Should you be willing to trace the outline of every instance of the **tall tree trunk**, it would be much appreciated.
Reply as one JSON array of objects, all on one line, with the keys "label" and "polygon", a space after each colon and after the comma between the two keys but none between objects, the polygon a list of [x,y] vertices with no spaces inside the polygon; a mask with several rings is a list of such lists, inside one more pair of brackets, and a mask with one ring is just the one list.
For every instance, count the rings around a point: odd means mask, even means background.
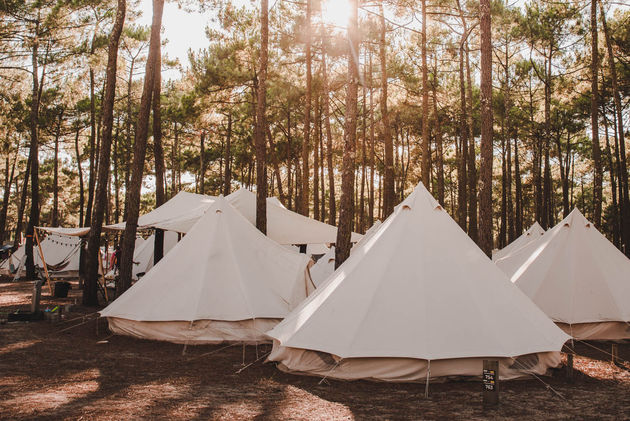
[{"label": "tall tree trunk", "polygon": [[369,87],[370,101],[369,105],[370,109],[370,156],[369,160],[370,170],[369,199],[368,224],[370,228],[374,224],[375,210],[375,198],[374,194],[375,184],[374,185],[375,177],[375,126],[374,122],[373,85],[372,53],[370,51],[369,56]]},{"label": "tall tree trunk", "polygon": [[291,104],[289,103],[287,107],[287,129],[286,133],[287,143],[286,151],[287,159],[287,206],[289,209],[293,209],[293,177],[292,162],[292,151],[291,144],[292,146],[291,127]]},{"label": "tall tree trunk", "polygon": [[348,67],[346,101],[346,111],[344,133],[344,147],[342,171],[342,191],[340,205],[340,213],[335,252],[335,268],[339,267],[348,257],[350,253],[351,243],[352,221],[354,213],[353,192],[355,171],[356,151],[357,107],[359,74],[358,69],[359,36],[358,29],[358,0],[349,0],[350,10],[350,16],[348,27],[349,48],[347,54]]},{"label": "tall tree trunk", "polygon": [[423,183],[429,192],[432,189],[430,177],[430,164],[429,125],[428,82],[427,55],[427,49],[426,45],[427,41],[426,30],[427,32],[426,19],[426,0],[421,0],[422,24],[421,45],[422,67],[422,159],[421,170]]},{"label": "tall tree trunk", "polygon": [[613,214],[612,223],[613,227],[612,231],[613,237],[613,242],[616,247],[620,247],[620,243],[619,239],[620,235],[620,230],[618,214],[617,185],[617,181],[615,175],[615,166],[613,161],[613,157],[609,139],[609,130],[605,110],[601,110],[604,117],[606,152],[606,156],[608,159],[608,163],[611,187]]},{"label": "tall tree trunk", "polygon": [[511,144],[510,135],[511,131],[508,131],[507,142],[507,206],[508,228],[508,243],[512,242],[516,239],[514,205],[512,187],[513,182],[512,169],[512,148]]},{"label": "tall tree trunk", "polygon": [[591,38],[591,122],[592,150],[592,157],[594,170],[593,193],[593,205],[594,211],[593,218],[593,222],[597,228],[601,228],[602,210],[602,184],[603,172],[601,160],[601,151],[599,141],[598,113],[599,107],[598,74],[599,64],[598,41],[597,10],[597,0],[591,0],[590,20]]},{"label": "tall tree trunk", "polygon": [[545,133],[543,149],[544,164],[543,181],[543,200],[541,224],[545,230],[550,227],[552,222],[551,196],[552,183],[551,178],[550,151],[551,125],[551,102],[552,80],[552,67],[553,49],[550,47],[547,63],[545,87],[545,108],[544,112],[545,124]]},{"label": "tall tree trunk", "polygon": [[39,225],[39,182],[38,178],[39,172],[38,141],[39,108],[40,98],[39,96],[40,90],[38,74],[39,20],[35,25],[35,36],[32,46],[32,94],[30,116],[30,133],[31,137],[30,152],[30,161],[31,169],[30,173],[31,181],[31,207],[29,220],[26,231],[26,243],[25,247],[26,255],[26,275],[27,279],[32,280],[36,279],[33,251],[35,226]]},{"label": "tall tree trunk", "polygon": [[335,186],[333,158],[333,143],[330,116],[330,98],[327,67],[327,51],[328,43],[324,35],[321,36],[323,37],[322,44],[322,73],[323,105],[324,119],[326,134],[326,156],[328,177],[329,199],[329,224],[336,225],[336,209]]},{"label": "tall tree trunk", "polygon": [[[162,138],[161,101],[161,34],[157,33],[157,39],[159,51],[156,57],[156,69],[152,97],[153,127],[154,158],[155,164],[156,196],[156,208],[165,203],[166,199],[165,190],[165,169],[164,154]],[[162,258],[164,254],[164,231],[156,228],[154,239],[154,264],[157,264]]]},{"label": "tall tree trunk", "polygon": [[268,139],[269,145],[269,149],[273,155],[271,160],[273,165],[274,170],[273,174],[277,180],[278,188],[280,199],[283,199],[284,196],[282,183],[279,162],[279,160],[275,151],[275,147],[272,133],[268,124],[267,123],[266,130],[266,134]]},{"label": "tall tree trunk", "polygon": [[326,219],[326,205],[325,182],[325,174],[324,167],[325,169],[324,158],[324,131],[323,122],[321,116],[322,115],[321,104],[320,105],[320,117],[318,121],[319,127],[319,156],[320,160],[319,165],[320,171],[320,175],[321,203],[320,219],[323,223]]},{"label": "tall tree trunk", "polygon": [[[3,203],[0,212],[0,244],[4,243],[8,230],[6,226],[6,220],[10,201],[11,189],[11,185],[13,182],[15,170],[19,155],[19,145],[17,148],[15,158],[12,165],[10,165],[10,145],[9,136],[7,132],[6,146],[7,150],[5,173],[5,183],[3,195]],[[11,166],[11,169],[9,173],[9,166]],[[17,188],[16,193],[17,195]]]},{"label": "tall tree trunk", "polygon": [[[94,88],[95,90],[95,78],[94,71],[91,66],[89,71],[90,87],[90,124],[89,163],[88,186],[88,198],[85,219],[86,226],[91,226],[91,221],[92,211],[94,196],[94,191],[96,180],[96,121],[96,103]],[[92,41],[92,45],[91,54],[94,54],[95,45],[95,36]]]},{"label": "tall tree trunk", "polygon": [[[267,230],[267,219],[266,210],[267,188],[266,151],[265,131],[266,123],[266,87],[268,56],[268,0],[261,0],[261,42],[258,77],[258,85],[256,109],[255,145],[256,153],[256,180],[257,186],[256,209],[256,226],[262,233],[266,234]],[[306,201],[308,204],[308,196],[306,196]],[[309,12],[310,14],[310,0],[309,1]],[[308,53],[310,54],[310,45]]]},{"label": "tall tree trunk", "polygon": [[75,140],[74,144],[77,163],[78,178],[79,184],[79,226],[81,227],[85,226],[84,223],[84,195],[85,197],[84,188],[84,183],[82,165],[80,152],[79,147],[79,142],[80,128],[78,124],[77,124],[75,136]]},{"label": "tall tree trunk", "polygon": [[228,116],[226,139],[225,155],[224,159],[225,163],[224,168],[223,195],[226,196],[230,194],[231,188],[231,180],[232,176],[231,171],[231,148],[232,126],[232,115],[229,111]]},{"label": "tall tree trunk", "polygon": [[[358,227],[357,225],[358,232],[364,232],[366,219],[365,216],[365,193],[367,157],[366,152],[367,124],[367,91],[365,82],[367,79],[367,67],[364,63],[363,70],[362,97],[362,105],[361,116],[362,120],[361,131],[361,170],[360,187],[359,204]],[[364,52],[364,62],[366,57]]]},{"label": "tall tree trunk", "polygon": [[469,202],[468,211],[468,216],[469,222],[468,231],[469,235],[473,241],[478,242],[478,206],[477,187],[478,179],[476,163],[476,144],[474,136],[472,86],[471,69],[469,56],[470,52],[468,40],[466,40],[465,45],[466,72],[467,84],[467,106],[468,110],[467,115],[468,125],[468,166],[467,164],[469,191],[468,198]]},{"label": "tall tree trunk", "polygon": [[51,225],[55,227],[59,226],[59,200],[58,169],[59,147],[59,140],[61,133],[64,112],[62,108],[58,117],[58,122],[55,134],[54,145],[54,152],[53,175],[53,205]]},{"label": "tall tree trunk", "polygon": [[319,178],[319,152],[318,147],[320,136],[320,101],[319,94],[317,91],[315,97],[314,134],[314,145],[313,152],[314,150],[313,169],[313,196],[314,218],[317,220],[321,220],[320,213]]},{"label": "tall tree trunk", "polygon": [[177,122],[175,120],[173,123],[173,142],[171,152],[171,196],[175,196],[179,190],[178,185],[178,181],[177,177],[179,165],[179,143]]},{"label": "tall tree trunk", "polygon": [[622,237],[626,255],[630,257],[630,221],[630,206],[627,159],[625,148],[625,135],[623,123],[621,97],[619,92],[617,74],[610,36],[605,14],[603,3],[600,3],[602,22],[606,43],[609,65],[611,76],[613,96],[615,106],[616,128],[618,134],[620,163],[620,185],[621,193],[619,199],[621,206]]},{"label": "tall tree trunk", "polygon": [[514,139],[514,150],[515,172],[514,176],[515,180],[515,235],[520,235],[523,231],[523,204],[522,183],[520,171],[520,167],[518,147],[518,136],[519,135],[515,134]]},{"label": "tall tree trunk", "polygon": [[83,292],[83,304],[90,306],[98,305],[97,285],[98,281],[100,244],[102,227],[105,209],[107,205],[107,192],[109,176],[113,123],[113,113],[116,83],[117,60],[119,41],[124,23],[126,10],[126,0],[118,0],[116,16],[109,42],[105,92],[102,108],[103,126],[103,135],[101,140],[100,163],[98,171],[98,177],[92,221],[88,238],[86,280]]},{"label": "tall tree trunk", "polygon": [[[129,154],[131,153],[132,141],[133,118],[132,115],[132,89],[135,59],[132,59],[130,63],[130,69],[127,81],[127,100],[126,136],[126,141],[125,148]],[[124,176],[125,191],[124,204],[123,219],[126,220],[127,218],[128,207],[129,187],[130,170],[128,165],[126,165],[124,173],[125,177]]]},{"label": "tall tree trunk", "polygon": [[160,53],[159,34],[161,28],[164,0],[153,0],[153,17],[151,31],[150,44],[146,67],[143,90],[137,122],[137,126],[133,160],[131,168],[132,173],[129,185],[127,217],[121,251],[121,260],[119,281],[117,287],[117,292],[121,293],[127,290],[131,285],[133,257],[138,221],[141,189],[146,152],[150,112],[156,72],[159,71],[157,57]]},{"label": "tall tree trunk", "polygon": [[438,79],[437,54],[434,54],[434,75],[432,87],[434,120],[437,166],[437,190],[438,202],[444,206],[445,201],[444,172],[444,163],[443,140],[440,117],[438,112],[437,101],[437,87]]},{"label": "tall tree trunk", "polygon": [[464,39],[463,37],[460,45],[459,66],[460,109],[460,139],[458,163],[458,222],[461,228],[466,232],[468,227],[467,218],[467,173],[466,168],[468,164],[468,122],[466,100],[466,95],[464,73]]},{"label": "tall tree trunk", "polygon": [[311,16],[312,0],[306,0],[306,46],[305,50],[306,56],[306,84],[304,118],[305,118],[304,127],[304,135],[302,149],[302,177],[301,214],[308,216],[310,212],[309,207],[309,191],[310,193],[309,178],[310,173],[309,166],[310,138],[311,120],[312,84],[312,63],[311,44],[312,40],[311,29]]},{"label": "tall tree trunk", "polygon": [[493,121],[492,98],[492,41],[490,0],[480,0],[480,26],[481,48],[481,94],[480,98],[481,106],[481,156],[479,181],[480,187],[479,247],[490,257],[493,248],[492,225],[492,177],[493,155]]},{"label": "tall tree trunk", "polygon": [[120,223],[120,196],[119,192],[120,190],[119,169],[119,150],[118,150],[120,143],[120,116],[117,123],[116,134],[114,138],[113,152],[112,154],[113,162],[114,192],[115,210],[114,219],[114,223]]},{"label": "tall tree trunk", "polygon": [[199,178],[198,182],[199,188],[199,194],[205,194],[205,174],[206,170],[205,153],[205,139],[206,133],[203,129],[200,134],[200,160],[199,165],[200,163]]},{"label": "tall tree trunk", "polygon": [[392,136],[390,130],[390,122],[387,103],[388,99],[388,85],[387,64],[386,41],[386,28],[383,3],[383,0],[379,0],[380,26],[379,51],[380,58],[381,76],[381,98],[380,102],[382,126],[382,132],[385,158],[384,163],[383,217],[386,218],[393,212],[395,192],[394,169],[394,150]]},{"label": "tall tree trunk", "polygon": [[28,192],[29,181],[31,168],[31,164],[32,156],[29,150],[29,155],[27,161],[24,177],[21,195],[17,213],[17,219],[16,223],[15,236],[13,245],[15,250],[19,246],[20,238],[22,232],[24,216],[24,212],[26,208],[26,203]]}]

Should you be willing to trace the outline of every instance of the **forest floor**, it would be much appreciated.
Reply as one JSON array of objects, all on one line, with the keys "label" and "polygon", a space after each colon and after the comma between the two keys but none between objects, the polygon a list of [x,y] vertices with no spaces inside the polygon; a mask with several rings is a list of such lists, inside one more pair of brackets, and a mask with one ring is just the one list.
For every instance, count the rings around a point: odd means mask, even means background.
[{"label": "forest floor", "polygon": [[[245,348],[245,364],[254,363],[243,370],[243,347],[203,346],[188,347],[184,356],[183,346],[110,335],[105,322],[92,320],[94,310],[78,305],[60,322],[14,322],[0,325],[0,419],[78,419],[103,420],[160,418],[165,419],[290,419],[294,420],[341,419],[630,419],[630,365],[612,366],[609,355],[582,343],[576,344],[575,381],[569,384],[563,367],[541,379],[564,397],[559,397],[537,379],[501,382],[501,403],[497,409],[483,410],[480,381],[431,383],[429,399],[424,397],[425,384],[396,384],[327,380],[321,384],[319,378],[285,374],[258,357],[269,351],[269,345]],[[29,306],[32,283],[0,281],[0,311],[5,313]],[[68,299],[51,299],[46,288],[42,292],[42,308],[80,301],[80,292],[75,281]],[[620,359],[630,360],[630,343],[619,344]],[[610,344],[594,343],[598,347],[610,352]]]}]

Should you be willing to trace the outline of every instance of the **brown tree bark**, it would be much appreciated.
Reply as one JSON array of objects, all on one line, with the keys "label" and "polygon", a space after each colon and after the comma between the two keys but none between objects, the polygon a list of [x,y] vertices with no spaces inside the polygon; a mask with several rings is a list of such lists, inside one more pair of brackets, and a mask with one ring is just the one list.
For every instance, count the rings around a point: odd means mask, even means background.
[{"label": "brown tree bark", "polygon": [[381,98],[380,102],[384,151],[384,155],[383,206],[383,218],[387,218],[393,211],[395,198],[394,161],[394,152],[393,141],[390,129],[390,121],[387,103],[388,99],[388,84],[386,42],[386,27],[384,14],[383,1],[379,0],[380,26],[379,50],[381,73]]},{"label": "brown tree bark", "polygon": [[370,100],[369,104],[370,110],[370,155],[369,157],[370,173],[368,209],[368,224],[371,228],[375,221],[374,219],[375,215],[375,197],[374,193],[375,185],[374,183],[375,179],[375,126],[374,122],[373,85],[372,53],[370,51],[369,58],[369,90]]},{"label": "brown tree bark", "polygon": [[606,43],[607,52],[611,77],[613,96],[615,107],[616,123],[616,127],[619,144],[619,152],[620,158],[619,165],[620,179],[619,181],[621,193],[619,199],[621,207],[622,237],[626,255],[630,257],[630,221],[630,205],[627,160],[625,146],[625,135],[623,122],[621,98],[618,86],[618,79],[609,31],[603,6],[603,3],[600,3],[602,22]]},{"label": "brown tree bark", "polygon": [[224,168],[223,193],[224,197],[225,196],[229,195],[231,190],[231,180],[232,176],[231,171],[231,148],[232,126],[232,115],[230,111],[227,116],[228,117],[226,138],[225,155],[224,159],[225,163]]},{"label": "brown tree bark", "polygon": [[518,136],[519,135],[515,134],[514,139],[514,151],[515,171],[514,175],[515,181],[515,235],[519,236],[523,231],[523,202],[522,183],[520,171],[520,165],[518,147]]},{"label": "brown tree bark", "polygon": [[261,28],[261,41],[258,76],[258,85],[256,111],[255,143],[256,157],[256,182],[257,186],[256,203],[256,226],[262,233],[266,234],[267,230],[267,219],[266,210],[267,188],[266,151],[265,131],[266,123],[266,87],[268,56],[268,0],[261,0],[261,16],[260,20]]},{"label": "brown tree bark", "polygon": [[444,205],[445,196],[444,163],[443,138],[441,126],[441,121],[437,105],[437,89],[438,77],[437,54],[434,54],[434,75],[432,87],[433,101],[433,107],[434,121],[437,162],[436,161],[437,169],[437,199],[440,204]]},{"label": "brown tree bark", "polygon": [[133,257],[138,221],[141,189],[146,152],[150,111],[158,62],[156,57],[160,52],[158,40],[158,34],[161,28],[164,0],[153,0],[153,17],[151,31],[149,52],[147,60],[143,90],[138,118],[133,160],[131,168],[131,178],[129,184],[126,225],[121,250],[121,260],[119,280],[117,286],[117,293],[121,293],[127,290],[131,285]]},{"label": "brown tree bark", "polygon": [[309,178],[310,174],[309,165],[310,143],[311,117],[312,87],[312,60],[311,47],[312,39],[311,16],[312,0],[306,0],[306,27],[305,31],[306,41],[305,53],[306,55],[306,90],[305,94],[304,123],[304,133],[302,149],[302,180],[301,201],[300,205],[301,209],[301,214],[308,216],[310,212],[309,206],[310,198],[310,182]]},{"label": "brown tree bark", "polygon": [[[156,190],[155,195],[157,208],[166,202],[165,187],[165,167],[162,137],[161,102],[161,34],[158,32],[158,43],[160,50],[156,57],[156,70],[152,95],[153,131],[153,139],[154,153]],[[164,231],[156,228],[154,239],[154,264],[157,264],[162,258],[164,254]]]},{"label": "brown tree bark", "polygon": [[39,183],[38,134],[39,117],[40,93],[40,86],[38,78],[38,68],[39,28],[39,20],[35,24],[35,36],[32,45],[32,53],[31,57],[32,69],[32,93],[30,115],[30,130],[31,140],[29,153],[30,157],[31,199],[31,206],[29,220],[26,231],[26,243],[25,247],[26,257],[26,275],[27,279],[32,280],[36,279],[33,254],[34,236],[35,227],[39,225]]},{"label": "brown tree bark", "polygon": [[592,147],[592,155],[594,175],[593,188],[593,222],[597,229],[601,227],[602,211],[602,188],[603,170],[601,160],[601,152],[599,140],[599,123],[598,118],[599,102],[598,79],[599,63],[598,40],[597,11],[597,0],[591,0],[590,17],[591,41],[591,125]]},{"label": "brown tree bark", "polygon": [[342,171],[342,188],[340,206],[340,213],[335,252],[335,268],[339,267],[350,255],[351,244],[352,222],[354,213],[353,192],[355,171],[356,151],[357,107],[359,74],[358,69],[359,34],[358,29],[358,0],[350,0],[350,17],[348,27],[349,48],[347,54],[348,69],[346,99],[346,111],[344,133],[344,147]]},{"label": "brown tree bark", "polygon": [[480,0],[480,26],[481,48],[481,155],[479,185],[480,183],[479,242],[480,247],[489,257],[493,248],[492,225],[492,177],[493,155],[493,121],[492,98],[492,40],[490,0]]},{"label": "brown tree bark", "polygon": [[330,98],[327,67],[327,54],[328,42],[324,35],[322,35],[322,73],[323,105],[324,119],[326,134],[326,156],[328,175],[329,201],[329,218],[328,223],[332,225],[336,225],[336,207],[335,186],[333,156],[333,142],[330,115]]},{"label": "brown tree bark", "polygon": [[430,176],[430,164],[429,125],[428,82],[427,55],[427,49],[426,45],[427,41],[426,30],[427,32],[426,19],[426,0],[421,0],[422,24],[421,45],[422,67],[422,162],[421,166],[422,180],[427,190],[432,191]]},{"label": "brown tree bark", "polygon": [[459,51],[459,73],[460,107],[460,141],[458,159],[458,222],[461,228],[466,232],[468,227],[467,218],[467,172],[466,168],[468,163],[468,122],[466,100],[466,95],[464,73],[464,38],[462,38]]},{"label": "brown tree bark", "polygon": [[85,197],[84,188],[84,183],[82,166],[81,157],[79,149],[79,142],[80,128],[78,124],[77,125],[75,135],[75,140],[74,144],[77,163],[78,178],[79,184],[79,226],[81,227],[85,226],[84,223],[84,195]]},{"label": "brown tree bark", "polygon": [[97,287],[100,262],[99,260],[101,233],[105,209],[107,205],[107,192],[109,175],[113,122],[113,112],[115,95],[118,48],[126,13],[126,0],[118,0],[115,22],[110,36],[108,48],[108,57],[106,73],[106,85],[102,109],[103,123],[103,132],[100,156],[101,163],[99,167],[93,216],[89,234],[86,261],[86,278],[83,293],[82,301],[84,305],[91,306],[98,305]]},{"label": "brown tree bark", "polygon": [[205,141],[206,133],[203,129],[200,134],[200,140],[199,147],[200,145],[199,166],[199,171],[198,188],[199,194],[205,194],[205,175],[206,171],[205,152]]},{"label": "brown tree bark", "polygon": [[58,117],[58,122],[57,127],[55,132],[54,145],[53,179],[53,206],[51,218],[51,226],[55,227],[59,226],[59,182],[58,184],[59,179],[58,174],[59,168],[58,163],[59,159],[59,140],[61,136],[61,133],[63,121],[64,110],[62,109]]},{"label": "brown tree bark", "polygon": [[[0,244],[3,244],[8,231],[6,225],[6,220],[10,201],[11,189],[11,185],[14,179],[15,169],[19,155],[19,146],[17,147],[16,156],[11,165],[10,162],[10,144],[8,132],[5,145],[7,154],[5,162],[5,182],[2,207],[0,211]],[[9,166],[11,166],[11,170],[9,172]]]},{"label": "brown tree bark", "polygon": [[314,145],[313,152],[314,150],[313,165],[313,199],[314,217],[316,220],[320,220],[320,206],[319,183],[319,151],[318,147],[320,136],[320,104],[319,93],[316,91],[315,98],[314,132]]}]

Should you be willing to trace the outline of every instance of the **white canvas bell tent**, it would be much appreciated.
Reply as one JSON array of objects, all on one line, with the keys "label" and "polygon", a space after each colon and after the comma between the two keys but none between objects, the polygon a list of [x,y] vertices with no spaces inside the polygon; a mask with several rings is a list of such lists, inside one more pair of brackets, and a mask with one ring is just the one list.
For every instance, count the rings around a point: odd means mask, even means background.
[{"label": "white canvas bell tent", "polygon": [[[180,191],[173,197],[162,205],[158,207],[146,214],[139,217],[138,222],[138,229],[144,229],[155,228],[182,233],[186,233],[199,219],[214,202],[217,197]],[[112,230],[125,230],[125,221],[117,224],[109,225],[105,228]]]},{"label": "white canvas bell tent", "polygon": [[[267,235],[275,241],[281,244],[318,244],[332,243],[336,241],[336,227],[315,220],[286,209],[276,197],[268,197],[267,202]],[[182,191],[164,204],[139,218],[138,225],[139,229],[157,228],[186,234],[214,202],[217,197],[195,194]],[[225,197],[250,223],[255,224],[256,201],[255,194],[246,189],[242,188]],[[111,230],[124,230],[125,222],[105,227]],[[353,233],[352,241],[356,242],[361,238],[360,234]]]},{"label": "white canvas bell tent", "polygon": [[545,232],[538,222],[535,222],[528,230],[512,242],[503,248],[502,249],[493,251],[492,256],[493,261],[503,258],[525,246],[531,242],[536,240],[542,236]]},{"label": "white canvas bell tent", "polygon": [[[74,276],[78,273],[79,269],[80,253],[80,246],[81,238],[74,236],[69,236],[50,233],[44,237],[40,234],[40,242],[42,250],[50,275],[55,277]],[[18,276],[23,276],[25,273],[25,245],[23,244],[10,256],[0,266],[2,269],[12,273],[19,271]],[[43,269],[43,264],[40,255],[38,247],[36,242],[34,242],[33,253],[35,266]]]},{"label": "white canvas bell tent", "polygon": [[[335,270],[335,248],[334,246],[312,266],[310,270],[311,277],[316,287],[318,288],[332,275]],[[368,229],[364,235],[351,250],[351,253],[367,241],[378,229],[382,223],[377,220],[370,229]]]},{"label": "white canvas bell tent", "polygon": [[150,271],[113,303],[101,312],[101,316],[107,317],[112,332],[150,339],[192,344],[223,343],[253,343],[269,341],[264,333],[283,318],[314,289],[308,274],[309,257],[290,251],[266,237],[251,224],[224,198],[219,198],[181,241]]},{"label": "white canvas bell tent", "polygon": [[496,262],[497,266],[502,269],[521,290],[527,295],[553,320],[576,339],[610,340],[630,338],[630,260],[600,233],[576,208],[566,218],[535,242]]},{"label": "white canvas bell tent", "polygon": [[560,363],[560,350],[568,337],[509,280],[459,227],[420,183],[414,191],[364,244],[353,253],[325,283],[283,321],[267,334],[275,340],[269,360],[279,362],[279,368],[285,371],[344,379],[373,379],[387,381],[424,381],[428,378],[451,376],[481,376],[483,358],[499,359],[501,377],[505,379],[532,373],[540,374]]}]

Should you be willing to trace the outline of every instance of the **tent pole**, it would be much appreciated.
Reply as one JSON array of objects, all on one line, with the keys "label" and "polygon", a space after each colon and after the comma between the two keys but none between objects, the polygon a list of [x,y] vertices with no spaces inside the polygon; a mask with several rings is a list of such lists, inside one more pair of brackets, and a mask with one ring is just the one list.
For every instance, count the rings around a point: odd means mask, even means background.
[{"label": "tent pole", "polygon": [[41,260],[42,260],[43,265],[49,290],[50,295],[53,296],[53,291],[51,285],[49,273],[47,267],[44,256],[40,241],[38,235],[37,231],[38,232],[37,228],[34,229],[34,234],[37,244]]}]

